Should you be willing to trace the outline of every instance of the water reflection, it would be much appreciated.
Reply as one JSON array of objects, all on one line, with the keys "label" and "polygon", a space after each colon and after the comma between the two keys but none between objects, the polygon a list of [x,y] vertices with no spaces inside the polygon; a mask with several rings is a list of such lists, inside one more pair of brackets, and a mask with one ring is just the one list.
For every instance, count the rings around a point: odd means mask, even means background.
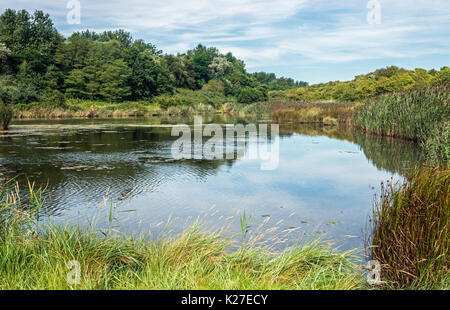
[{"label": "water reflection", "polygon": [[[19,174],[19,182],[24,183],[26,176],[40,184],[49,183],[50,198],[45,211],[57,220],[83,223],[97,212],[98,206],[104,202],[104,197],[112,198],[119,210],[135,210],[121,215],[122,229],[131,232],[159,232],[170,215],[182,222],[203,215],[205,223],[212,226],[222,225],[231,215],[245,209],[247,214],[252,214],[258,223],[268,219],[267,227],[290,233],[287,243],[291,243],[305,236],[321,235],[325,232],[345,248],[359,246],[363,229],[372,205],[373,187],[378,187],[379,182],[391,177],[398,178],[419,161],[421,153],[416,145],[401,140],[376,137],[341,128],[310,126],[280,126],[280,165],[275,171],[262,171],[258,161],[246,161],[241,158],[226,160],[172,160],[171,144],[177,137],[170,137],[171,123],[193,124],[191,119],[170,120],[153,119],[145,120],[30,122],[15,123],[10,134],[0,136],[0,177],[8,178]],[[216,115],[204,121],[234,123],[243,121],[235,118],[223,120]],[[238,231],[237,220],[231,226],[231,230]],[[247,141],[247,148],[254,146],[257,141]]]}]

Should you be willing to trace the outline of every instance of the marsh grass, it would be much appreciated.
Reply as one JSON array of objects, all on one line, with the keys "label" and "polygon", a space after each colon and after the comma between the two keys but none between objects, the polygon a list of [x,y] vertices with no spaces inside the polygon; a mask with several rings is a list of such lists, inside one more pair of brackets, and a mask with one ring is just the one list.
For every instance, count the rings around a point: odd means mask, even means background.
[{"label": "marsh grass", "polygon": [[448,162],[450,159],[450,120],[448,120],[435,127],[432,131],[430,136],[426,140],[422,142],[422,147],[427,158],[431,163],[435,165],[444,162]]},{"label": "marsh grass", "polygon": [[[36,216],[40,203],[42,188],[34,187],[30,182],[29,187],[32,198],[25,207],[8,185],[1,189],[0,262],[0,289],[359,289],[365,287],[363,276],[357,264],[358,259],[354,251],[338,252],[331,249],[329,245],[314,241],[307,244],[295,246],[279,252],[257,245],[255,238],[247,238],[252,224],[251,217],[241,216],[242,239],[236,242],[222,229],[207,232],[198,221],[179,234],[169,235],[165,234],[155,238],[126,236],[121,234],[101,234],[93,225],[86,228],[68,225],[42,224],[42,219]],[[67,264],[72,261],[80,262],[80,280],[78,284],[71,284],[67,281],[70,270]]]},{"label": "marsh grass", "polygon": [[354,111],[359,105],[355,103],[339,103],[331,101],[327,102],[300,102],[278,101],[270,101],[265,103],[258,103],[254,104],[256,110],[260,109],[265,111],[272,115],[272,121],[280,123],[316,123],[326,125],[349,124],[353,116]]},{"label": "marsh grass", "polygon": [[113,103],[98,101],[71,99],[65,101],[62,105],[58,105],[42,102],[38,102],[27,104],[19,104],[14,106],[16,117],[20,119],[50,119],[73,118],[86,118],[90,116],[91,112],[91,106],[94,106],[94,112],[92,116],[102,118],[151,116],[161,114],[161,110],[159,107],[152,105],[147,102],[129,102]]},{"label": "marsh grass", "polygon": [[400,185],[391,182],[382,186],[381,196],[373,215],[373,226],[370,251],[372,257],[384,265],[381,277],[394,287],[405,288],[450,288],[450,170],[448,166],[443,168],[422,168],[414,172],[404,184]]},{"label": "marsh grass", "polygon": [[442,86],[424,87],[402,92],[387,93],[376,97],[370,100],[355,113],[353,121],[358,126],[367,131],[381,135],[398,137],[410,139],[416,141],[424,141],[432,135],[435,128],[443,123],[450,121],[450,85]]},{"label": "marsh grass", "polygon": [[272,121],[279,123],[316,123],[326,125],[331,125],[344,124],[349,123],[352,117],[353,110],[348,108],[344,108],[333,110],[328,110],[315,107],[306,107],[308,108],[281,110],[276,110],[272,115]]},{"label": "marsh grass", "polygon": [[294,110],[278,110],[274,112],[272,116],[272,120],[277,123],[322,123],[323,117],[321,114],[321,110],[317,108],[308,108],[310,109]]}]

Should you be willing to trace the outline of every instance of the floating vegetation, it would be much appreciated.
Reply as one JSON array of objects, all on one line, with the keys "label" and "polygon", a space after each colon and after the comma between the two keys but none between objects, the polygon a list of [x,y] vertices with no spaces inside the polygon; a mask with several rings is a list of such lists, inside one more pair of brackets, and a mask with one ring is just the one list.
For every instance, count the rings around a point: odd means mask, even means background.
[{"label": "floating vegetation", "polygon": [[75,166],[66,166],[59,168],[62,170],[73,170],[78,171],[95,170],[112,170],[116,168],[112,167],[106,166],[101,166],[83,165],[77,165]]}]

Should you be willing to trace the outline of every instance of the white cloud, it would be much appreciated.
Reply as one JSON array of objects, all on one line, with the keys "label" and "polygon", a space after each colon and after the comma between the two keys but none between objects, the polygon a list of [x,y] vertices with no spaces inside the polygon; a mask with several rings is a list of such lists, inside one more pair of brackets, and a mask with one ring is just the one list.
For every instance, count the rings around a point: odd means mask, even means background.
[{"label": "white cloud", "polygon": [[[230,52],[245,60],[249,68],[288,65],[293,57],[300,57],[303,65],[313,65],[326,63],[346,63],[357,60],[390,59],[394,58],[401,59],[435,55],[449,55],[450,0],[381,0],[381,25],[368,25],[366,20],[367,10],[365,0],[333,1],[313,0],[162,0],[94,1],[80,0],[82,11],[82,29],[124,28],[134,33],[135,37],[144,39],[157,44],[159,48],[172,53],[183,52],[199,43],[218,47],[223,52]],[[56,17],[58,27],[66,34],[78,29],[72,28],[65,24],[66,2],[61,0],[41,0],[38,5],[32,1],[20,0],[3,0],[3,7],[35,9],[43,9]]]},{"label": "white cloud", "polygon": [[208,29],[212,32],[218,29],[230,29],[245,25],[259,23],[268,24],[282,20],[297,13],[306,0],[217,0],[213,1],[205,0],[192,0],[188,1],[170,0],[155,0],[151,1],[135,0],[130,0],[125,3],[121,1],[109,1],[105,3],[97,2],[90,2],[83,7],[89,10],[96,10],[113,22],[132,28],[154,31],[189,30],[190,27],[200,27],[205,24],[214,23],[216,27]]}]

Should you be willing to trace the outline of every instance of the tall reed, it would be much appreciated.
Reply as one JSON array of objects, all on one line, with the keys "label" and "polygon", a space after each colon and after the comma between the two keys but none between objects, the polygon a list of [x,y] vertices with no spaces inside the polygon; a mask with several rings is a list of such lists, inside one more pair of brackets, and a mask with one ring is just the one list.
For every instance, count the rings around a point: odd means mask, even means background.
[{"label": "tall reed", "polygon": [[402,92],[396,92],[384,94],[370,100],[363,106],[355,112],[353,122],[364,130],[382,135],[408,138],[417,141],[423,141],[432,135],[434,128],[442,123],[450,121],[450,85],[439,86],[420,88]]},{"label": "tall reed", "polygon": [[373,226],[370,251],[371,256],[385,266],[382,273],[383,279],[398,287],[406,288],[415,287],[424,287],[440,283],[450,289],[450,171],[449,167],[439,168],[430,168],[424,167],[414,172],[406,182],[402,185],[390,183],[383,185],[380,200],[375,209],[373,217]]}]

